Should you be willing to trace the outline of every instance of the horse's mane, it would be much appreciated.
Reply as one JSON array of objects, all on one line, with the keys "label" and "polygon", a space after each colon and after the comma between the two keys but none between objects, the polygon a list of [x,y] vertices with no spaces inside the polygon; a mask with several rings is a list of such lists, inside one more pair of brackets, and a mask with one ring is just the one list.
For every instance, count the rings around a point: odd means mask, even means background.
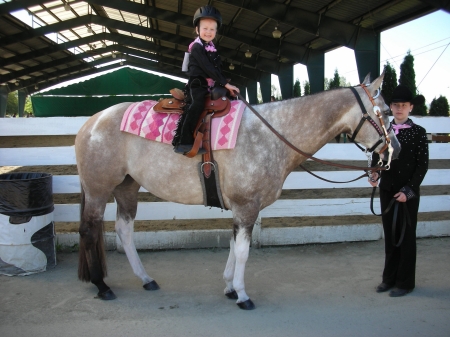
[{"label": "horse's mane", "polygon": [[297,97],[293,97],[274,102],[265,102],[257,105],[267,104],[279,102],[283,102],[292,100],[297,99],[305,99],[309,97],[313,97],[323,93],[328,92],[334,91],[342,89],[348,89],[355,86],[347,86],[345,87],[339,87],[326,90],[318,92],[312,94],[299,96]]}]

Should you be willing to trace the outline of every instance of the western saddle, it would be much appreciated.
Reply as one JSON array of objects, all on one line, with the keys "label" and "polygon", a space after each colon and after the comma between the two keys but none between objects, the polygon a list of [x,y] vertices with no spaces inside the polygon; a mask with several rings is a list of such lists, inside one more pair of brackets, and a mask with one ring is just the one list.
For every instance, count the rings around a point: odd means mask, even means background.
[{"label": "western saddle", "polygon": [[[201,146],[206,150],[206,153],[202,155],[203,163],[203,173],[208,179],[211,174],[213,159],[211,145],[210,141],[211,137],[211,122],[212,118],[222,117],[229,113],[231,106],[230,100],[225,96],[227,91],[225,88],[219,88],[215,87],[205,101],[205,107],[197,123],[194,134],[194,144],[191,150],[184,155],[190,158],[196,156]],[[176,113],[181,114],[183,113],[183,109],[186,104],[184,100],[185,96],[182,90],[176,88],[169,90],[173,97],[161,100],[155,105],[153,109],[156,112],[167,113]]]}]

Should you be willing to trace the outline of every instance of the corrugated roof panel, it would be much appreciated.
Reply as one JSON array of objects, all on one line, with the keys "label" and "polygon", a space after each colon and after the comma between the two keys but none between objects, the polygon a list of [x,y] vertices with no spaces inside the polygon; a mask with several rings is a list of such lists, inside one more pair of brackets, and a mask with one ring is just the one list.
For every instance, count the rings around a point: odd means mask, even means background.
[{"label": "corrugated roof panel", "polygon": [[177,30],[177,25],[166,21],[158,21],[158,30],[169,33],[176,34]]},{"label": "corrugated roof panel", "polygon": [[128,23],[139,25],[141,24],[141,21],[138,15],[133,14],[125,11],[120,11],[122,16],[121,22],[122,21],[124,21]]},{"label": "corrugated roof panel", "polygon": [[314,12],[314,13],[320,10],[330,4],[331,0],[293,0],[295,1],[291,1],[290,6],[305,10],[310,12]]},{"label": "corrugated roof panel", "polygon": [[[172,11],[177,11],[179,1],[177,0],[156,0],[155,3],[155,7],[158,7],[156,8]],[[193,11],[192,16],[194,13]],[[198,7],[202,5],[197,6]],[[187,1],[182,1],[185,2]]]},{"label": "corrugated roof panel", "polygon": [[105,10],[109,18],[116,20],[122,21],[121,11],[112,8],[106,7],[104,7]]}]

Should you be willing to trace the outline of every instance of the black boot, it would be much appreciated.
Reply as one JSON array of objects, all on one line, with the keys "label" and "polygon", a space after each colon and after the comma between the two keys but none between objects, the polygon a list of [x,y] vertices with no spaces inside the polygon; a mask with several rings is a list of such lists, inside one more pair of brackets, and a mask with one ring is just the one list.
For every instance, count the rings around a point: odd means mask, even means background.
[{"label": "black boot", "polygon": [[[187,85],[188,103],[185,107],[185,111],[181,117],[178,123],[173,142],[175,152],[177,153],[184,154],[192,149],[194,142],[194,132],[198,122],[198,120],[203,110],[204,106],[205,97],[208,92],[206,80],[202,78],[192,78]],[[200,149],[198,153],[205,153],[204,149]]]}]

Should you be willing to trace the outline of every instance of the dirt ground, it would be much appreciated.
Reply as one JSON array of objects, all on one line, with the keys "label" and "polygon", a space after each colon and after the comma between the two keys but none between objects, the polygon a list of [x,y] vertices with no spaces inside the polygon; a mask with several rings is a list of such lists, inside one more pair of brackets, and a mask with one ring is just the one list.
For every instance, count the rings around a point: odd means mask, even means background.
[{"label": "dirt ground", "polygon": [[384,259],[384,240],[367,242],[303,245],[291,247],[270,247],[259,249],[251,249],[245,272],[246,292],[256,305],[256,309],[248,312],[239,309],[234,302],[223,295],[224,284],[222,277],[229,249],[215,249],[148,251],[139,253],[143,266],[162,288],[157,291],[143,291],[141,280],[134,275],[125,255],[114,251],[107,252],[108,276],[105,281],[118,297],[113,302],[96,299],[97,289],[94,285],[80,282],[76,277],[78,253],[58,253],[58,265],[48,271],[23,277],[0,276],[0,337],[38,337],[59,336],[70,337],[93,336],[121,337],[126,336],[183,337],[264,337],[271,336],[294,337],[388,336],[429,337],[448,337],[450,333],[450,270],[448,266],[448,251],[450,238],[418,239],[416,287],[413,292],[402,298],[390,298],[387,293],[377,294],[374,289],[380,281]]},{"label": "dirt ground", "polygon": [[[376,223],[380,222],[380,218],[376,216],[349,216],[331,217],[326,216],[322,217],[296,217],[266,218],[262,219],[262,227],[289,227],[330,225]],[[204,220],[135,221],[135,231],[181,230],[206,229],[227,229],[232,227],[232,219],[207,219]],[[368,188],[354,188],[346,189],[338,188],[323,190],[284,190],[279,199],[314,199],[347,197],[362,198],[369,198],[372,190],[368,184]],[[75,136],[30,136],[26,137],[0,137],[0,148],[26,147],[42,147],[69,146],[74,145]],[[0,167],[0,174],[15,172],[44,172],[56,175],[77,175],[77,170],[75,164],[65,166],[36,166],[22,167],[6,166]],[[419,213],[419,221],[427,221],[446,220],[450,218],[450,212],[436,212],[434,213]],[[54,194],[54,204],[62,204],[79,203],[79,194]],[[448,194],[448,186],[422,186],[421,191],[422,195],[443,195]],[[56,232],[78,232],[78,223],[55,223]],[[309,170],[328,171],[340,169],[331,166],[327,166],[313,162],[307,162],[303,165]],[[439,169],[450,168],[450,160],[436,160],[430,162],[430,169]],[[164,201],[149,193],[139,193],[139,201],[153,202]],[[363,166],[367,164],[362,162],[340,161],[341,164]],[[114,231],[114,222],[105,222],[105,231]],[[356,172],[355,177],[361,174]],[[298,171],[303,171],[299,166]]]}]

